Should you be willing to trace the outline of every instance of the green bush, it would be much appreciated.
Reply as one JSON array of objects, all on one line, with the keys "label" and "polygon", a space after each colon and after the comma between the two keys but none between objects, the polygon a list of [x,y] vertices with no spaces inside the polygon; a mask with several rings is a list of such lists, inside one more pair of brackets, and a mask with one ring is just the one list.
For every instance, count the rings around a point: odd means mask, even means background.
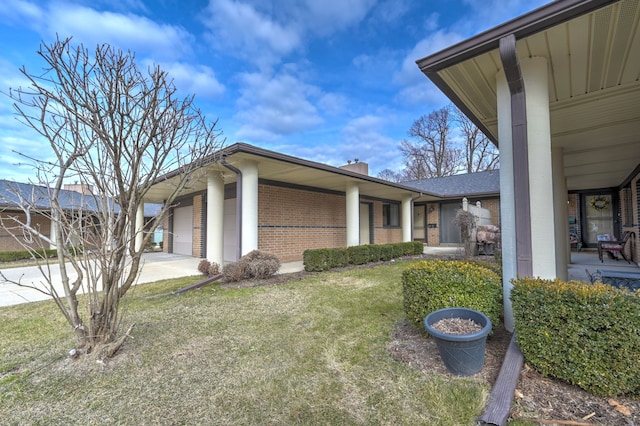
[{"label": "green bush", "polygon": [[501,278],[494,272],[482,266],[463,261],[428,260],[414,263],[404,271],[402,277],[404,310],[408,321],[420,330],[424,331],[423,320],[430,312],[447,307],[462,307],[474,309],[487,315],[495,327],[499,323],[502,310],[502,291]]},{"label": "green bush", "polygon": [[371,244],[367,246],[369,250],[369,262],[377,262],[381,260],[381,246],[379,245]]},{"label": "green bush", "polygon": [[331,249],[308,249],[303,252],[303,261],[304,269],[309,272],[319,272],[329,270],[331,267]]},{"label": "green bush", "polygon": [[370,262],[370,258],[369,247],[366,245],[360,245],[358,246],[351,246],[347,248],[348,260],[350,264],[359,265],[365,264]]},{"label": "green bush", "polygon": [[420,255],[424,253],[424,245],[423,243],[418,241],[413,241],[415,242],[408,243],[412,249],[410,254],[415,255]]},{"label": "green bush", "polygon": [[330,265],[331,268],[335,268],[346,267],[349,263],[349,259],[348,252],[346,248],[335,248],[331,250]]},{"label": "green bush", "polygon": [[388,244],[380,246],[380,260],[384,261],[388,261],[394,258],[394,252],[393,247],[391,244]]},{"label": "green bush", "polygon": [[51,258],[57,256],[57,250],[53,249],[40,249],[34,251],[24,250],[4,251],[0,252],[0,262],[12,262],[24,260],[30,260],[35,258],[40,259],[47,258]]},{"label": "green bush", "polygon": [[578,386],[596,395],[613,396],[624,394],[640,394],[640,364],[638,356],[640,352],[640,292],[633,293],[600,283],[593,284],[575,281],[566,282],[527,278],[515,281],[511,296],[517,334],[517,342],[527,362],[543,375],[558,378]]}]

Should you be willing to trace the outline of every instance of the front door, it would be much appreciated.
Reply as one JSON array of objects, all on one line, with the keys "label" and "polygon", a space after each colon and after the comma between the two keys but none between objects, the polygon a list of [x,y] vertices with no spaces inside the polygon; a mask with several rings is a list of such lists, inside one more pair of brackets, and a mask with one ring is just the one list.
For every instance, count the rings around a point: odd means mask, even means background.
[{"label": "front door", "polygon": [[614,235],[614,218],[611,194],[593,194],[584,196],[585,214],[584,231],[585,241],[588,246],[597,246],[598,239],[598,235],[607,234]]},{"label": "front door", "polygon": [[184,207],[178,207],[174,209],[173,230],[173,253],[189,255],[193,255],[192,245],[193,235],[193,206],[188,206]]},{"label": "front door", "polygon": [[359,220],[360,230],[360,245],[370,244],[373,243],[371,228],[370,224],[371,224],[370,218],[371,210],[371,204],[367,203],[361,203],[360,206]]},{"label": "front door", "polygon": [[413,239],[426,242],[426,234],[425,230],[426,222],[426,205],[422,204],[420,205],[415,205],[413,213],[414,213],[413,222]]},{"label": "front door", "polygon": [[461,231],[459,226],[454,223],[458,211],[461,207],[459,203],[442,203],[440,206],[440,243],[445,245],[448,244],[461,244]]}]

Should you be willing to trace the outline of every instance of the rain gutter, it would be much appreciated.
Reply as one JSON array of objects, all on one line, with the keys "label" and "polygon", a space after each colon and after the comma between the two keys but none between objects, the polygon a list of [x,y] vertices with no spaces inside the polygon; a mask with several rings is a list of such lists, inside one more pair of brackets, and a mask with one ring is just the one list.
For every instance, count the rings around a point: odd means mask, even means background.
[{"label": "rain gutter", "polygon": [[516,49],[516,38],[513,33],[500,39],[499,50],[510,93],[511,105],[512,140],[513,160],[514,196],[514,205],[516,241],[517,274],[521,277],[532,277],[532,255],[530,201],[527,128],[525,87]]}]

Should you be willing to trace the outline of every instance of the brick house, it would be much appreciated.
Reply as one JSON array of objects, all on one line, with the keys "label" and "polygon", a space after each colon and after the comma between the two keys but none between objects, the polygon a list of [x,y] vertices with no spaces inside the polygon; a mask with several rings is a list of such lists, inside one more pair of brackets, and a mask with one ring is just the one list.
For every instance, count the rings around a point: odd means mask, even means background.
[{"label": "brick house", "polygon": [[[304,250],[314,248],[344,247],[371,243],[380,244],[412,240],[412,206],[415,199],[434,200],[439,198],[403,184],[395,183],[369,176],[367,163],[354,162],[341,167],[334,167],[274,152],[243,143],[237,143],[223,149],[216,161],[204,166],[188,190],[177,199],[164,225],[164,251],[204,258],[221,264],[235,260],[254,249],[262,250],[275,254],[282,262],[301,261]],[[148,202],[162,202],[165,189],[171,186],[171,175],[161,178],[148,195]]]}]

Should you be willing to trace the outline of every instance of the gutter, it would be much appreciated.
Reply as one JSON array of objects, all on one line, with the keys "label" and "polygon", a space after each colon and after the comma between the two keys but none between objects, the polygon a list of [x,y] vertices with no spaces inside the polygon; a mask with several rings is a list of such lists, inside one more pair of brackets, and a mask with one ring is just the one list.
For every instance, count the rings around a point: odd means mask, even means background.
[{"label": "gutter", "polygon": [[237,174],[236,189],[236,239],[237,243],[236,254],[236,259],[240,259],[242,254],[242,184],[242,178],[243,176],[241,170],[232,165],[228,163],[226,159],[226,155],[222,155],[220,162],[225,167],[233,172]]},{"label": "gutter", "polygon": [[532,277],[532,253],[529,176],[527,128],[525,87],[516,49],[516,36],[511,34],[500,39],[500,56],[504,69],[511,96],[511,114],[512,134],[514,194],[514,214],[517,219],[515,224],[516,242],[517,274],[521,277]]}]

